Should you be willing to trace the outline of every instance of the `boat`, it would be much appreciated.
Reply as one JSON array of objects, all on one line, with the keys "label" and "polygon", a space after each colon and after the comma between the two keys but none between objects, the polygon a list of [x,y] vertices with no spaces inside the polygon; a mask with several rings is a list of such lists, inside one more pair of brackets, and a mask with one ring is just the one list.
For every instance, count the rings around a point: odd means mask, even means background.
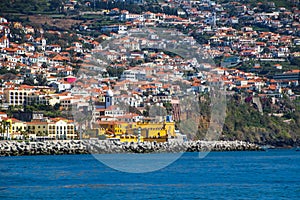
[{"label": "boat", "polygon": [[275,147],[270,145],[262,145],[261,148],[261,150],[266,151],[268,151],[270,149],[275,149]]}]

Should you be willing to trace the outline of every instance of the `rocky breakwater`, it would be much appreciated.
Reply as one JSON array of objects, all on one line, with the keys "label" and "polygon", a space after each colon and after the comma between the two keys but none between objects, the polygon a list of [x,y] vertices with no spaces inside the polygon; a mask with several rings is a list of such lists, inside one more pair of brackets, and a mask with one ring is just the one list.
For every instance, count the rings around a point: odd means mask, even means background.
[{"label": "rocky breakwater", "polygon": [[73,154],[84,154],[88,153],[86,149],[86,146],[83,141],[77,140],[70,140],[68,141],[54,141],[32,142],[28,142],[22,141],[24,142],[12,141],[0,141],[0,156],[11,156],[32,155],[52,155]]},{"label": "rocky breakwater", "polygon": [[33,142],[0,141],[0,156],[9,156],[32,155],[50,155],[73,154],[97,154],[120,153],[152,153],[175,152],[190,152],[213,151],[256,151],[262,149],[258,146],[251,143],[240,141],[198,141],[178,142],[158,143],[154,142],[130,143],[122,143],[117,141],[95,140],[68,140],[64,141],[55,141]]},{"label": "rocky breakwater", "polygon": [[88,152],[93,153],[152,153],[175,152],[194,152],[217,151],[256,151],[263,150],[258,145],[251,143],[240,141],[200,141],[178,142],[167,142],[163,143],[149,142],[143,142],[138,144],[136,143],[123,143],[116,141],[106,141],[96,140],[94,141],[86,141],[87,147]]}]

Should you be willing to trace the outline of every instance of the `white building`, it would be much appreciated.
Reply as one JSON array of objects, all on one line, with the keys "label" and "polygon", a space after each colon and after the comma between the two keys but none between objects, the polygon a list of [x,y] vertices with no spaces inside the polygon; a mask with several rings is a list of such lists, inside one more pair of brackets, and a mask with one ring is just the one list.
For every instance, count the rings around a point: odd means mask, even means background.
[{"label": "white building", "polygon": [[146,72],[143,70],[124,70],[123,74],[121,76],[121,80],[139,81],[146,80]]},{"label": "white building", "polygon": [[48,123],[48,135],[50,138],[61,139],[74,139],[76,136],[75,132],[74,123],[71,122],[67,120],[59,119],[55,119]]},{"label": "white building", "polygon": [[145,20],[143,15],[139,14],[135,14],[127,12],[122,14],[121,14],[119,18],[121,22],[122,21],[131,21],[136,20],[143,21]]},{"label": "white building", "polygon": [[33,92],[33,87],[27,86],[26,87],[22,87],[14,89],[7,89],[4,91],[4,95],[7,103],[11,106],[21,106],[23,105],[25,101],[27,96],[31,93]]}]

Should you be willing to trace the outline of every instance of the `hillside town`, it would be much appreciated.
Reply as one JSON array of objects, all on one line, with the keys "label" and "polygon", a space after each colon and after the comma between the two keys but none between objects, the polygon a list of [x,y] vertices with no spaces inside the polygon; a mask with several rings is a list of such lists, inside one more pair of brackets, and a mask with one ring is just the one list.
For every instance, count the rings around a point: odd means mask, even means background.
[{"label": "hillside town", "polygon": [[[95,2],[70,0],[64,3],[62,9],[70,12],[80,8],[86,9],[78,12],[78,16],[96,16],[106,17],[110,23],[98,26],[94,20],[85,20],[73,25],[71,30],[58,30],[50,26],[37,26],[19,21],[11,21],[4,17],[0,17],[0,120],[1,124],[0,139],[24,139],[37,140],[99,138],[117,138],[123,141],[165,141],[176,138],[185,139],[187,134],[191,139],[196,136],[187,132],[178,133],[179,123],[192,118],[190,114],[194,108],[187,104],[186,97],[199,97],[210,92],[214,88],[226,91],[227,96],[237,94],[256,104],[258,112],[265,113],[259,101],[268,98],[272,104],[279,104],[282,98],[293,100],[299,99],[300,65],[300,6],[278,7],[272,2],[254,4],[244,4],[238,1],[223,3],[208,0],[194,1],[170,1],[158,2],[158,6],[166,9],[141,11],[137,13],[118,7],[95,10]],[[278,116],[282,115],[284,108],[274,114]]]}]

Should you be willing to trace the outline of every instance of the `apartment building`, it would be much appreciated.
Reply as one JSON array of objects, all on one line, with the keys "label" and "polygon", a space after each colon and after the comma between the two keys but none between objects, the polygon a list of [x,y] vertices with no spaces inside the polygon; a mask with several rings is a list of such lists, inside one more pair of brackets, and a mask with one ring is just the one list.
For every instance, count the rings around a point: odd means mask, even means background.
[{"label": "apartment building", "polygon": [[32,86],[23,85],[23,86],[13,88],[5,89],[4,91],[4,95],[5,99],[9,106],[20,106],[24,105],[24,103],[26,99],[27,96],[34,91],[34,87]]}]

